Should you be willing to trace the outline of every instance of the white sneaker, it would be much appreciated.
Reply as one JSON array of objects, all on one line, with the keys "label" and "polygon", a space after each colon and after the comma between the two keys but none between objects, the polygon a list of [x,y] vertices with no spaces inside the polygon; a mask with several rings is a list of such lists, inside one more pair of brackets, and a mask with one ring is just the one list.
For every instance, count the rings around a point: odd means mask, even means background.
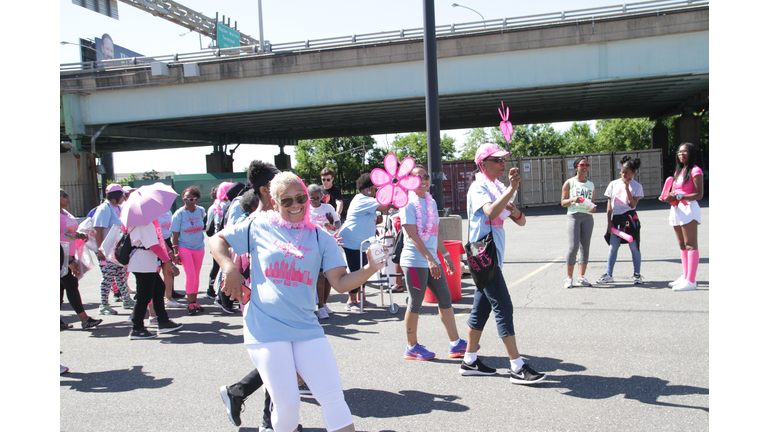
[{"label": "white sneaker", "polygon": [[571,289],[569,288],[573,288],[573,284],[572,277],[567,277],[564,282],[564,288]]},{"label": "white sneaker", "polygon": [[577,280],[578,283],[583,287],[590,287],[592,286],[585,277],[579,277]]},{"label": "white sneaker", "polygon": [[605,273],[595,282],[601,284],[608,283],[612,283],[615,281],[614,280],[610,274]]},{"label": "white sneaker", "polygon": [[326,312],[324,307],[323,307],[316,309],[315,314],[317,315],[318,319],[328,319],[329,317],[328,313]]},{"label": "white sneaker", "polygon": [[333,312],[330,307],[329,307],[327,303],[324,306],[325,310],[329,315],[333,313]]},{"label": "white sneaker", "polygon": [[166,309],[171,308],[184,308],[184,306],[175,300],[174,299],[170,299],[165,302],[165,307]]},{"label": "white sneaker", "polygon": [[676,285],[681,283],[681,282],[685,281],[685,278],[682,274],[679,278],[673,281],[668,284],[668,287],[672,288]]},{"label": "white sneaker", "polygon": [[679,284],[675,285],[672,289],[674,291],[683,291],[696,290],[697,288],[697,283],[695,282],[689,282],[686,280],[682,280],[684,281]]}]

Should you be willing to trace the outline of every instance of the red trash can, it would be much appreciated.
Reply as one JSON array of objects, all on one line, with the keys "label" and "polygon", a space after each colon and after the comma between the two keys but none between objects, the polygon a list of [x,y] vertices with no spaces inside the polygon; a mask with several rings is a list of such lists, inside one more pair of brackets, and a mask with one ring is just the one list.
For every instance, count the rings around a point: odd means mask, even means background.
[{"label": "red trash can", "polygon": [[[451,294],[451,301],[454,302],[461,300],[461,273],[460,260],[461,256],[464,252],[463,244],[459,241],[449,241],[444,241],[446,248],[449,253],[454,265],[454,273],[450,275],[447,272],[444,258],[438,253],[441,264],[446,277],[449,290]],[[427,303],[437,303],[437,301],[430,289],[426,289],[423,301]]]}]

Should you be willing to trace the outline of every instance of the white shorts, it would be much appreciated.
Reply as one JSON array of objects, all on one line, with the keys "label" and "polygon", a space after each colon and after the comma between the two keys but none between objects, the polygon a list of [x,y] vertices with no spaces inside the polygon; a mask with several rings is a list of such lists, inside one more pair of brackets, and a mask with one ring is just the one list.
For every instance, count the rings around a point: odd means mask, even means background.
[{"label": "white shorts", "polygon": [[695,220],[699,224],[701,224],[701,212],[700,207],[697,201],[691,201],[686,205],[680,203],[675,207],[670,207],[669,222],[670,226],[683,226]]}]

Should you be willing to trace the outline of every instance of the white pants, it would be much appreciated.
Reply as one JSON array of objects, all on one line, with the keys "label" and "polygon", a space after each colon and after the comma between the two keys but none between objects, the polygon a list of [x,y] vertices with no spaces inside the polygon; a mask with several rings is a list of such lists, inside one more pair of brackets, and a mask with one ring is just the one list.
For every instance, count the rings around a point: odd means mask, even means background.
[{"label": "white pants", "polygon": [[247,344],[246,347],[272,399],[273,406],[272,423],[275,432],[293,432],[299,423],[299,412],[300,396],[298,390],[296,371],[300,374],[321,407],[324,424],[328,431],[335,431],[353,424],[352,415],[344,398],[342,384],[335,357],[329,342],[325,337],[304,341],[283,341],[258,344]]}]

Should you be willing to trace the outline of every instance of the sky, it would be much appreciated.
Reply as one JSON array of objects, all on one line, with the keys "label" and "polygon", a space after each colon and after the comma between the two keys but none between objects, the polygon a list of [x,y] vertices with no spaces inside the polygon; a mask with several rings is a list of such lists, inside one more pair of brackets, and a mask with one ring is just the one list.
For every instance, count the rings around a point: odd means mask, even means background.
[{"label": "sky", "polygon": [[[330,0],[323,2],[262,0],[262,12],[265,40],[280,43],[423,27],[422,2],[417,0],[392,0],[385,2]],[[79,43],[79,38],[92,39],[108,33],[116,44],[148,56],[199,51],[208,48],[211,38],[201,38],[199,34],[118,1],[119,21],[72,4],[72,0],[60,0],[60,41]],[[439,25],[537,14],[621,4],[620,0],[558,0],[520,1],[478,0],[460,2],[466,8],[450,6],[455,1],[435,0],[435,24]],[[205,155],[212,152],[212,147],[193,147],[195,148],[113,153],[115,173],[142,173],[149,170],[168,171],[185,174],[206,172]],[[238,30],[254,38],[259,39],[258,3],[254,0],[179,0],[178,3],[212,18],[219,12],[219,16],[226,16],[233,26],[236,20]],[[254,159],[271,159],[279,150],[277,146],[242,145],[234,153],[234,171],[242,170]],[[60,45],[60,63],[80,62],[80,47],[73,45]],[[466,129],[440,131],[456,139],[457,149],[463,145]],[[392,142],[396,134],[374,135],[377,143]],[[553,128],[561,131],[569,128],[572,122],[554,123]],[[285,148],[295,166],[292,145]]]}]

